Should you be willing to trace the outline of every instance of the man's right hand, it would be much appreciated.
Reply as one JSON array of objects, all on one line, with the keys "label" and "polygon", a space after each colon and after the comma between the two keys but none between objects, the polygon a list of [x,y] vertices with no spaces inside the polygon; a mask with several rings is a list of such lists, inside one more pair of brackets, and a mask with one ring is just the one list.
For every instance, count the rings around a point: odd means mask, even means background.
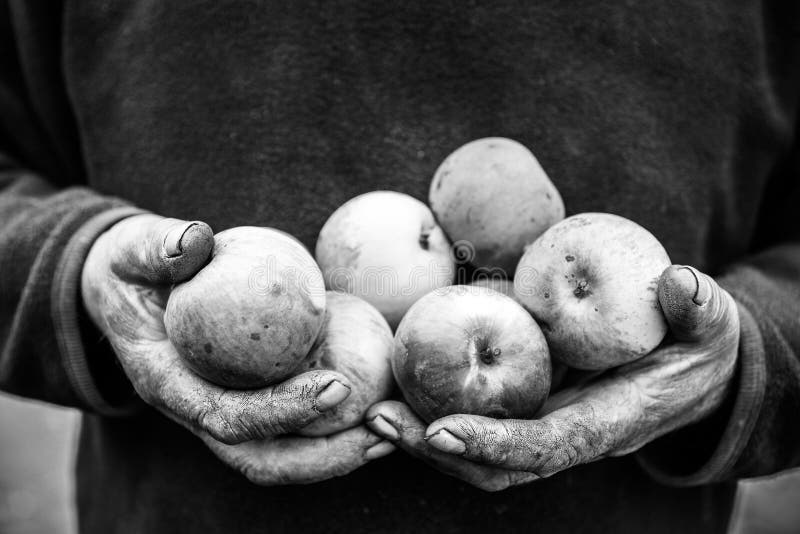
[{"label": "man's right hand", "polygon": [[172,285],[191,278],[207,261],[213,247],[213,233],[206,224],[143,214],[124,219],[99,236],[90,251],[82,271],[82,294],[84,305],[94,322],[110,341],[125,372],[142,400],[198,435],[220,459],[256,483],[264,485],[310,483],[345,474],[392,451],[393,446],[361,426],[326,437],[312,438],[285,435],[303,427],[344,400],[351,393],[346,377],[331,371],[308,372],[271,387],[258,390],[230,390],[210,383],[190,370],[168,340],[163,320],[164,309]]}]

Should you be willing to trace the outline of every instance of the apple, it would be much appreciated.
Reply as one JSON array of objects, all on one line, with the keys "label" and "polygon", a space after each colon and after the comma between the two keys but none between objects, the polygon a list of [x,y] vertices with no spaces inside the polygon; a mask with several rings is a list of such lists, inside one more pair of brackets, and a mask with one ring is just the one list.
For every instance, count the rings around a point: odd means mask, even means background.
[{"label": "apple", "polygon": [[[514,289],[514,281],[495,277],[484,276],[480,276],[468,285],[473,286],[486,287],[499,292],[515,300],[518,304],[522,305],[522,302],[518,299]],[[552,374],[550,391],[556,391],[563,381],[569,369],[567,365],[557,360],[551,359]]]},{"label": "apple", "polygon": [[457,247],[469,249],[474,257],[469,259],[475,265],[500,269],[510,278],[526,246],[552,225],[564,218],[565,208],[560,194],[532,153],[523,145],[513,140],[499,137],[490,137],[473,141],[457,149],[444,160],[435,173],[429,191],[429,204],[445,232]]},{"label": "apple", "polygon": [[376,308],[358,297],[344,293],[328,291],[326,295],[326,309],[323,327],[309,355],[299,368],[299,372],[320,369],[339,371],[348,378],[352,388],[350,396],[340,404],[323,414],[298,433],[309,436],[324,436],[356,426],[362,422],[364,414],[371,405],[389,397],[394,384],[390,361],[393,348],[393,337],[391,329],[384,318]]},{"label": "apple", "polygon": [[517,268],[515,276],[515,290],[518,298],[542,327],[553,357],[575,368],[589,370],[607,369],[632,361],[652,351],[663,339],[667,331],[667,325],[658,301],[657,288],[660,275],[671,263],[667,253],[656,237],[636,223],[620,216],[604,213],[584,213],[571,216],[553,226],[528,247]]},{"label": "apple", "polygon": [[498,418],[531,418],[536,414],[548,395],[551,379],[551,364],[545,338],[531,315],[511,298],[489,288],[458,285],[437,289],[422,298],[412,306],[398,327],[394,340],[392,367],[395,378],[406,400],[415,412],[428,422],[450,414],[465,413]]},{"label": "apple", "polygon": [[345,203],[332,214],[321,229],[316,245],[315,255],[321,269],[328,289],[350,293],[362,298],[377,308],[393,329],[411,305],[430,290],[451,284],[455,274],[455,264],[450,252],[449,242],[428,208],[420,201],[402,193],[387,191],[375,191],[358,196]]},{"label": "apple", "polygon": [[164,317],[168,337],[192,370],[214,383],[231,388],[255,388],[278,382],[290,376],[308,354],[323,324],[325,305],[325,291],[322,275],[309,252],[297,240],[281,231],[256,227],[237,227],[216,234],[210,262],[191,279],[175,287],[169,296]]}]

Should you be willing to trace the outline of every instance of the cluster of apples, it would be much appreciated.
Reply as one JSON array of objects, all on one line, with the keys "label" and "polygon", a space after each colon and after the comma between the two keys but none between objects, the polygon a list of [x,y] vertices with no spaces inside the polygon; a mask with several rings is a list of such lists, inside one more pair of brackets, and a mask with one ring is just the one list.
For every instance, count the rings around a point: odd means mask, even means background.
[{"label": "cluster of apples", "polygon": [[[549,395],[553,371],[551,357],[561,365],[594,370],[610,368],[646,355],[662,341],[667,328],[657,300],[657,280],[670,261],[659,241],[645,229],[626,218],[604,213],[583,213],[566,218],[563,199],[532,153],[520,143],[504,138],[483,138],[464,145],[445,159],[432,178],[428,206],[409,195],[388,191],[370,192],[351,199],[333,213],[320,231],[314,259],[298,241],[278,230],[242,226],[216,235],[212,260],[197,276],[173,290],[164,317],[170,339],[192,368],[207,379],[229,387],[261,387],[316,367],[340,371],[353,381],[354,393],[341,405],[303,431],[310,435],[324,435],[359,424],[369,405],[389,397],[395,380],[409,405],[427,421],[457,412],[507,418],[533,418]],[[471,285],[454,285],[458,263],[471,263],[478,277]]]}]

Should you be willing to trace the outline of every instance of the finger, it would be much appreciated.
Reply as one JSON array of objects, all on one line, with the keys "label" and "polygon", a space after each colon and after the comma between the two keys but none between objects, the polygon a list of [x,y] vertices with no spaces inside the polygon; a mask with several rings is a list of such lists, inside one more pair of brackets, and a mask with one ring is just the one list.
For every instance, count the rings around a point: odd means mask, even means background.
[{"label": "finger", "polygon": [[718,336],[722,330],[728,329],[738,321],[735,304],[731,296],[710,277],[689,266],[672,265],[663,272],[659,281],[658,291],[659,301],[672,333],[678,341],[698,342]]},{"label": "finger", "polygon": [[123,220],[115,226],[110,237],[115,240],[111,261],[112,271],[124,280],[166,285],[180,282],[193,276],[207,261],[214,245],[213,233],[209,226],[202,222],[165,218],[153,215],[141,215]]},{"label": "finger", "polygon": [[166,340],[159,351],[152,352],[158,356],[137,360],[135,356],[121,358],[141,397],[148,403],[161,409],[190,428],[203,430],[219,441],[230,444],[294,432],[315,420],[323,413],[335,407],[350,395],[350,384],[342,374],[330,371],[313,371],[299,375],[277,385],[257,390],[239,390],[225,389],[203,379],[190,370]]},{"label": "finger", "polygon": [[[512,470],[532,472],[541,477],[546,477],[579,464],[591,462],[604,456],[615,446],[614,438],[620,434],[619,424],[599,413],[588,403],[577,403],[560,409],[538,420],[501,420],[469,415],[452,415],[433,422],[426,431],[426,436],[430,444],[443,452],[480,463]],[[625,418],[627,414],[621,413],[620,417]]]},{"label": "finger", "polygon": [[390,454],[395,448],[392,444],[375,435],[362,425],[330,436],[313,438],[294,436],[287,436],[271,439],[247,442],[237,445],[225,445],[206,435],[202,436],[208,447],[225,462],[241,472],[253,483],[266,486],[277,485],[314,483],[347,474],[371,461]]},{"label": "finger", "polygon": [[460,479],[486,491],[498,491],[512,486],[529,482],[539,478],[531,473],[509,471],[476,464],[466,459],[443,452],[429,445],[425,436],[425,424],[403,403],[395,401],[385,401],[372,406],[366,415],[367,426],[375,433],[396,445],[411,455],[424,461],[444,473]]},{"label": "finger", "polygon": [[318,418],[321,414],[330,410],[340,403],[350,395],[350,387],[341,375],[322,372],[310,372],[288,380],[280,385],[255,391],[225,390],[215,400],[211,399],[198,414],[197,419],[200,426],[218,440],[227,443],[237,443],[248,440],[292,433],[306,426]]}]

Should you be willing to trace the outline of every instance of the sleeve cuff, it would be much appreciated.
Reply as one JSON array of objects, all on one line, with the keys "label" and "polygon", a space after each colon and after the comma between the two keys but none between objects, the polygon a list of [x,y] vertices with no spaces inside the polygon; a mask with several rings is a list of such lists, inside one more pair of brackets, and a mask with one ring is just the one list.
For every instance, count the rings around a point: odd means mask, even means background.
[{"label": "sleeve cuff", "polygon": [[[80,286],[82,267],[92,245],[97,237],[114,224],[125,218],[147,212],[131,206],[125,206],[110,209],[94,216],[81,226],[75,234],[71,237],[63,251],[55,272],[51,298],[52,305],[51,309],[56,338],[66,372],[71,385],[81,401],[87,406],[101,414],[110,416],[125,415],[135,412],[139,407],[131,387],[129,393],[115,397],[128,397],[122,401],[110,401],[107,395],[103,395],[92,371],[81,326],[81,309]],[[113,353],[106,352],[105,356],[112,357]]]},{"label": "sleeve cuff", "polygon": [[[673,467],[681,462],[663,461],[673,447],[647,447],[637,454],[637,459],[646,472],[658,482],[673,486],[693,486],[722,481],[729,478],[747,443],[753,432],[764,399],[766,382],[766,368],[764,344],[760,331],[749,309],[737,298],[740,321],[740,336],[737,378],[735,388],[731,394],[733,398],[728,413],[727,421],[723,421],[720,438],[708,459],[697,468],[687,473]],[[662,439],[684,439],[680,430]],[[692,426],[699,427],[707,423],[704,421]],[[707,440],[708,434],[700,434]]]}]

